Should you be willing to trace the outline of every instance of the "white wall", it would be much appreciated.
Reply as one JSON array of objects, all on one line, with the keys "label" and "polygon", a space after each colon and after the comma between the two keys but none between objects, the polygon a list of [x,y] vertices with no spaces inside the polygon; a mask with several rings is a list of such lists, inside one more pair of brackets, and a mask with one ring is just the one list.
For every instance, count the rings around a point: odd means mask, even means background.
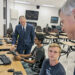
[{"label": "white wall", "polygon": [[[12,5],[9,6],[8,13],[9,11],[8,16],[8,25],[9,23],[10,21],[13,25],[13,29],[14,28],[16,27],[14,26],[18,24],[18,19],[14,20],[10,20],[10,8],[13,8],[18,10],[18,17],[21,15],[25,15],[25,11],[28,10],[32,10],[39,11],[39,17],[37,21],[35,20],[29,20],[32,22],[37,22],[37,26],[38,25],[42,26],[42,28],[46,26],[46,24],[49,24],[49,26],[54,25],[59,25],[60,23],[58,21],[58,24],[51,24],[50,22],[51,16],[58,16],[58,9],[56,8],[42,7],[39,8],[41,9],[36,9],[36,6],[29,5],[14,3],[16,4],[12,3],[9,3],[9,2],[7,3]],[[8,27],[9,27],[10,26],[8,26]]]},{"label": "white wall", "polygon": [[3,36],[3,0],[0,0],[0,11],[1,9],[0,14],[0,36]]}]

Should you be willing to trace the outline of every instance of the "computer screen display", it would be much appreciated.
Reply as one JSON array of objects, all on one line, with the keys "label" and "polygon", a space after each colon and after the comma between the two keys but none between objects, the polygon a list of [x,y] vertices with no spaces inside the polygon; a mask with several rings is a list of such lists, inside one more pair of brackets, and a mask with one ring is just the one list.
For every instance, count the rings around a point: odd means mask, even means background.
[{"label": "computer screen display", "polygon": [[38,20],[39,11],[38,13],[38,11],[26,10],[26,16],[25,14],[26,18],[26,19],[31,20]]},{"label": "computer screen display", "polygon": [[51,17],[51,23],[58,23],[58,17]]}]

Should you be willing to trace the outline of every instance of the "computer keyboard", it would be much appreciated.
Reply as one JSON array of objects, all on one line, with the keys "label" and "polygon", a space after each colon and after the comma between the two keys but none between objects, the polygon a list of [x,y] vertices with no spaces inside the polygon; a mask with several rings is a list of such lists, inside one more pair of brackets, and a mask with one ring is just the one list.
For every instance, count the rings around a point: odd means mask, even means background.
[{"label": "computer keyboard", "polygon": [[11,44],[12,42],[12,40],[7,40],[6,42],[7,44]]},{"label": "computer keyboard", "polygon": [[13,75],[23,75],[21,71],[16,71],[18,72],[14,72]]},{"label": "computer keyboard", "polygon": [[6,54],[14,54],[12,55],[17,56],[19,55],[15,52],[17,51],[10,51]]},{"label": "computer keyboard", "polygon": [[6,65],[11,64],[11,62],[9,58],[5,55],[0,55],[0,65]]},{"label": "computer keyboard", "polygon": [[7,44],[11,44],[12,42],[12,40],[10,39],[6,38],[4,39]]}]

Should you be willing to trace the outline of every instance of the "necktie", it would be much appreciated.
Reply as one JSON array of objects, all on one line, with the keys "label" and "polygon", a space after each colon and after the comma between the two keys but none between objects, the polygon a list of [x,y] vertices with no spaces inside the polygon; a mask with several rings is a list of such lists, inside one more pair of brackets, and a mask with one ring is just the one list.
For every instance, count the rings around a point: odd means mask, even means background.
[{"label": "necktie", "polygon": [[25,28],[23,26],[23,32],[25,32]]}]

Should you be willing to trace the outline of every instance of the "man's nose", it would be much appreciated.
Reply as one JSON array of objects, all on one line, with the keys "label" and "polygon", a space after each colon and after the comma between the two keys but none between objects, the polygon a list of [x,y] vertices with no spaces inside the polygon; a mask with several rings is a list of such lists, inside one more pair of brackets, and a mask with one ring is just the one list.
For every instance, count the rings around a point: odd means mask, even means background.
[{"label": "man's nose", "polygon": [[54,55],[54,52],[52,52],[51,55]]}]

